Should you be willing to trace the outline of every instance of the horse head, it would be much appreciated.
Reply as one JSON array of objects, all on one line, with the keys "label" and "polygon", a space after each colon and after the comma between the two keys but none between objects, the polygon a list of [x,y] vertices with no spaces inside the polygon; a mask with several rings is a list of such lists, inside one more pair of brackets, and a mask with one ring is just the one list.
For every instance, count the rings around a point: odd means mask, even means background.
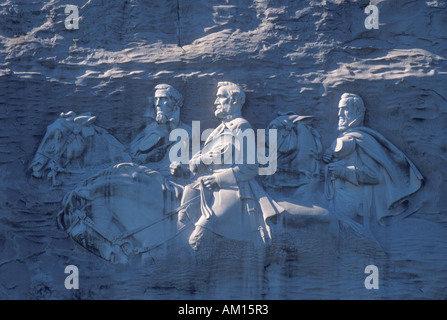
[{"label": "horse head", "polygon": [[300,116],[293,112],[289,112],[283,113],[279,112],[277,117],[267,126],[267,129],[273,129],[277,130],[277,135],[278,169],[275,175],[265,177],[265,183],[270,186],[275,187],[293,187],[295,188],[308,183],[319,175],[319,160],[322,150],[320,136],[316,130],[309,125],[313,121],[313,116]]},{"label": "horse head", "polygon": [[72,111],[65,113],[61,113],[60,117],[54,122],[48,126],[44,137],[40,145],[30,166],[33,176],[37,178],[41,178],[47,170],[51,170],[53,175],[61,171],[73,160],[81,157],[85,150],[86,146],[86,139],[96,133],[93,124],[97,118],[89,113],[78,115]]}]

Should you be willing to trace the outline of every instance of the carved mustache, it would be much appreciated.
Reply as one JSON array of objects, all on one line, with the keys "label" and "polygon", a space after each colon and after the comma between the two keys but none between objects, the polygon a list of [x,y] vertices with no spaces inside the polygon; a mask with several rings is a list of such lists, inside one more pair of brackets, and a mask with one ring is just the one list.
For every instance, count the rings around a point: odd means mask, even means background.
[{"label": "carved mustache", "polygon": [[157,112],[156,119],[156,121],[159,123],[163,123],[161,124],[167,123],[169,119],[168,118],[166,114],[162,112]]}]

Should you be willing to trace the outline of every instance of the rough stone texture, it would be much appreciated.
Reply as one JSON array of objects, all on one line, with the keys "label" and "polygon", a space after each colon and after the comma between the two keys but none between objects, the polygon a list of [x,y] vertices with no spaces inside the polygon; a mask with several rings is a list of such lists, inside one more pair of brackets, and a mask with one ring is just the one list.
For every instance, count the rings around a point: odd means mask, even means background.
[{"label": "rough stone texture", "polygon": [[[447,139],[447,34],[447,0],[372,0],[380,9],[380,29],[367,31],[364,26],[366,1],[225,0],[107,1],[70,0],[68,4],[79,5],[81,18],[79,30],[66,30],[64,26],[66,1],[7,0],[0,5],[0,262],[0,299],[67,299],[142,298],[146,299],[203,298],[291,299],[306,298],[446,298],[447,200]],[[336,245],[315,225],[304,223],[270,252],[248,254],[241,260],[234,258],[237,254],[222,248],[221,256],[193,264],[190,257],[154,255],[148,263],[129,266],[112,266],[75,245],[63,232],[57,230],[55,220],[63,195],[74,186],[51,187],[49,181],[33,179],[27,169],[47,127],[62,111],[89,112],[98,117],[97,123],[126,146],[144,126],[143,118],[153,87],[160,83],[169,83],[178,89],[185,98],[183,121],[201,120],[203,128],[215,127],[213,104],[217,82],[226,80],[241,84],[248,94],[244,114],[255,128],[265,128],[278,111],[294,111],[298,114],[315,116],[313,126],[320,132],[324,148],[337,136],[337,101],[343,92],[355,92],[363,97],[367,108],[366,125],[382,133],[412,160],[425,177],[425,185],[411,200],[421,208],[398,226],[390,227],[383,236],[391,251],[387,256],[346,232]],[[364,289],[364,267],[375,263],[381,271],[381,290]],[[63,285],[65,265],[79,265],[81,280],[79,290],[66,290]],[[166,246],[182,248],[174,242]],[[338,247],[338,254],[333,253],[332,247]]]}]

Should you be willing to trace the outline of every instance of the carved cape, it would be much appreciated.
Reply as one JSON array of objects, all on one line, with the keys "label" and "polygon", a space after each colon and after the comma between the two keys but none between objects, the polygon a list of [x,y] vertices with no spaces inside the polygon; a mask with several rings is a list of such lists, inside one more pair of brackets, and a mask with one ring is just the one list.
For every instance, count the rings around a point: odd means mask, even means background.
[{"label": "carved cape", "polygon": [[386,218],[401,217],[410,214],[402,204],[409,196],[417,191],[422,185],[423,177],[414,164],[395,146],[378,132],[365,127],[358,127],[347,130],[339,137],[333,147],[334,153],[340,161],[344,161],[351,166],[346,175],[346,180],[355,185],[357,189],[362,188],[358,195],[362,198],[362,208],[363,214],[372,214],[378,223],[385,223]]}]

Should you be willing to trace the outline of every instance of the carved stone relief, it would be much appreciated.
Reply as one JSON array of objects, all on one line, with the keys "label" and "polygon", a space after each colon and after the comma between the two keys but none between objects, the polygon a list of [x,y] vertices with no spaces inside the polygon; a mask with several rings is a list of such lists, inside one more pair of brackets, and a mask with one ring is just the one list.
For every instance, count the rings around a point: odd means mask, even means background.
[{"label": "carved stone relief", "polygon": [[[167,177],[151,168],[151,163],[164,158],[173,144],[169,139],[169,131],[181,127],[180,108],[183,102],[182,96],[170,85],[158,85],[155,89],[157,115],[155,124],[148,126],[131,144],[132,156],[149,163],[145,166],[117,161],[114,166],[93,175],[63,197],[63,208],[58,215],[58,223],[75,241],[95,254],[114,263],[127,263],[136,255],[147,253],[182,233],[187,235],[189,246],[196,251],[211,245],[216,237],[246,243],[270,245],[273,238],[285,232],[300,232],[300,227],[290,227],[290,221],[305,219],[315,224],[325,221],[327,234],[337,239],[337,224],[351,229],[383,249],[373,233],[374,226],[409,215],[411,211],[405,201],[422,186],[423,177],[413,163],[396,147],[376,131],[363,126],[365,107],[361,96],[348,93],[343,94],[338,106],[339,128],[340,135],[323,155],[319,133],[309,125],[313,117],[296,115],[292,112],[281,114],[268,125],[267,130],[274,130],[277,138],[269,147],[271,152],[277,152],[277,169],[274,174],[264,176],[262,180],[267,189],[280,190],[293,189],[295,200],[277,201],[260,186],[255,178],[259,178],[257,161],[250,162],[249,153],[242,150],[246,145],[234,143],[237,136],[253,130],[249,123],[241,114],[246,97],[240,86],[230,82],[220,82],[218,86],[215,115],[221,122],[208,137],[200,150],[189,162],[189,175],[181,163],[172,163],[169,167],[173,177]],[[82,155],[94,152],[94,143],[86,144],[85,139],[103,131],[90,126],[95,117],[65,113],[48,130],[32,166],[35,177],[47,167],[54,181],[57,172]],[[105,150],[113,150],[117,140],[107,135],[108,140],[102,143]],[[183,185],[175,181],[177,176],[189,177]],[[83,163],[91,165],[87,156]],[[41,160],[46,155],[47,162]]]},{"label": "carved stone relief", "polygon": [[[446,0],[420,1],[408,0],[396,7],[396,1],[264,1],[244,0],[212,1],[82,1],[8,1],[0,6],[0,207],[0,299],[282,299],[443,299],[447,288],[447,229],[446,87]],[[79,268],[79,290],[64,286],[66,267]],[[368,285],[369,271],[379,272],[380,288]]]}]

